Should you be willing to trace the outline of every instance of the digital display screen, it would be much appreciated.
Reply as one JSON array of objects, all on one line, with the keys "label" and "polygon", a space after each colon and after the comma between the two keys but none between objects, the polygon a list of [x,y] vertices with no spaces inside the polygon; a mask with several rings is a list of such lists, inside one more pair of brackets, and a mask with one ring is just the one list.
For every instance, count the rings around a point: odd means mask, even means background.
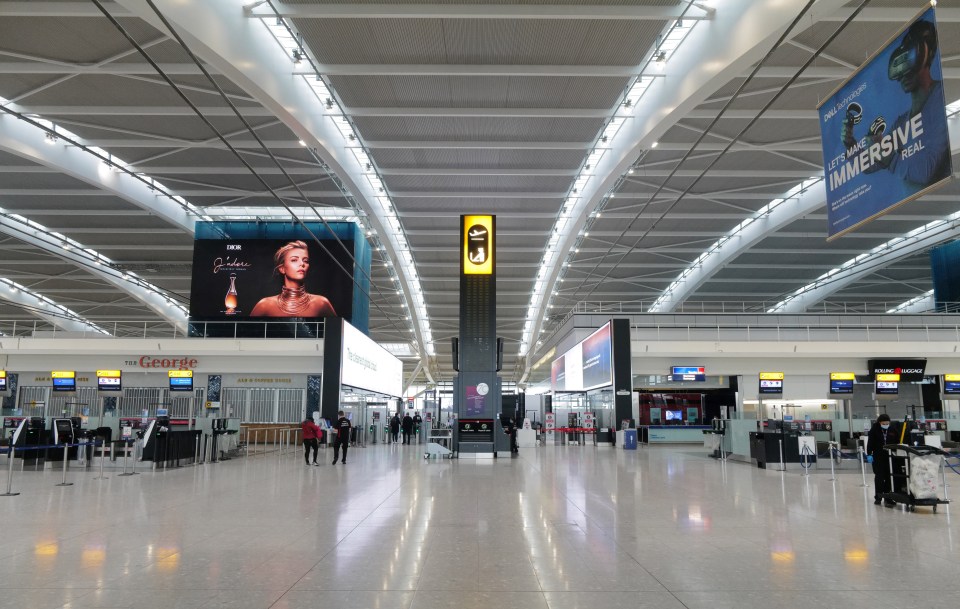
[{"label": "digital display screen", "polygon": [[876,381],[876,394],[881,395],[898,395],[898,387],[899,383],[890,381]]},{"label": "digital display screen", "polygon": [[613,384],[612,357],[612,325],[608,322],[581,342],[553,361],[551,367],[552,391],[588,391]]},{"label": "digital display screen", "polygon": [[76,379],[73,377],[63,377],[61,378],[55,377],[52,379],[53,385],[53,391],[76,391]]},{"label": "digital display screen", "polygon": [[348,386],[367,390],[394,397],[400,397],[403,391],[403,363],[395,356],[357,329],[343,320],[343,339],[341,353],[341,384]]},{"label": "digital display screen", "polygon": [[830,380],[830,394],[852,394],[854,390],[854,380]]},{"label": "digital display screen", "polygon": [[332,239],[321,239],[322,246],[310,236],[302,238],[226,239],[197,239],[194,243],[190,307],[190,316],[198,319],[231,321],[246,318],[268,319],[273,318],[302,319],[332,317],[353,318],[354,277],[341,269],[354,270],[354,239],[340,239],[343,245]]},{"label": "digital display screen", "polygon": [[670,377],[671,382],[683,382],[690,381],[701,382],[705,382],[707,376],[700,374],[671,374]]},{"label": "digital display screen", "polygon": [[960,381],[944,381],[944,394],[960,394]]},{"label": "digital display screen", "polygon": [[169,378],[169,387],[170,391],[193,391],[193,377],[189,378]]},{"label": "digital display screen", "polygon": [[783,391],[783,380],[775,380],[761,379],[759,382],[759,393],[764,394],[781,394]]},{"label": "digital display screen", "polygon": [[121,378],[117,377],[97,377],[98,385],[98,389],[101,391],[121,391]]},{"label": "digital display screen", "polygon": [[678,410],[665,410],[665,421],[682,421],[683,417],[682,416],[682,411]]},{"label": "digital display screen", "polygon": [[671,375],[705,375],[705,367],[701,366],[675,366],[671,368]]},{"label": "digital display screen", "polygon": [[0,393],[4,392],[8,389],[6,371],[0,370]]}]

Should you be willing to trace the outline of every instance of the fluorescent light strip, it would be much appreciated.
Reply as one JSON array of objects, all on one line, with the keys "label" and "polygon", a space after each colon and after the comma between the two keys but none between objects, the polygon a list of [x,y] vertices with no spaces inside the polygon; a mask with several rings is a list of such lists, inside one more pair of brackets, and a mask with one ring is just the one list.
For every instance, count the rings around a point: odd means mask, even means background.
[{"label": "fluorescent light strip", "polygon": [[[533,341],[532,332],[534,319],[541,299],[547,299],[547,309],[552,307],[549,300],[553,294],[544,293],[545,281],[540,282],[541,275],[545,277],[560,254],[560,244],[573,224],[583,202],[580,197],[581,192],[595,172],[597,165],[620,132],[623,125],[633,114],[619,110],[607,122],[590,152],[584,161],[561,209],[544,252],[524,324],[519,352],[520,356],[526,355]],[[646,92],[653,81],[660,76],[646,72],[652,66],[660,72],[696,24],[696,21],[677,20],[670,23],[648,58],[647,62],[624,95],[619,105],[625,110],[634,107]],[[599,213],[585,221],[584,231],[574,244],[558,275],[557,282],[562,282],[571,261],[580,248],[586,233]],[[655,62],[661,51],[664,55],[663,61]],[[604,204],[612,194],[605,197]]]},{"label": "fluorescent light strip", "polygon": [[53,249],[60,248],[84,259],[92,265],[109,269],[126,281],[163,298],[166,304],[180,309],[184,315],[188,314],[186,307],[178,302],[165,290],[139,277],[136,273],[118,268],[115,262],[104,255],[58,232],[52,230],[34,221],[14,213],[9,213],[0,207],[0,215],[11,219],[19,223],[27,225],[37,238],[44,240]]},{"label": "fluorescent light strip", "polygon": [[[357,142],[350,149],[363,169],[363,173],[372,188],[378,195],[376,201],[383,209],[386,222],[392,232],[400,259],[398,262],[407,275],[414,306],[419,313],[420,329],[426,353],[432,357],[435,353],[432,334],[420,283],[405,231],[395,212],[395,207],[384,186],[378,170],[369,153],[364,147],[349,118],[319,73],[301,76],[317,97],[318,101],[343,137],[348,142]],[[317,64],[309,50],[291,34],[292,29],[281,16],[260,19],[290,59],[291,63],[295,63],[293,50],[297,50],[315,71]],[[374,230],[366,230],[367,235],[375,249],[384,251]],[[405,308],[409,308],[402,290],[397,290]],[[388,264],[388,272],[393,280],[395,271],[392,264]]]},{"label": "fluorescent light strip", "polygon": [[927,292],[919,296],[913,298],[891,309],[887,310],[888,315],[902,312],[908,309],[914,305],[922,301],[933,297],[934,293],[933,288]]},{"label": "fluorescent light strip", "polygon": [[755,221],[770,213],[779,206],[796,197],[823,180],[822,176],[814,176],[791,188],[783,197],[774,199],[761,208],[750,217],[740,223],[696,258],[690,266],[683,270],[679,276],[672,282],[649,308],[647,312],[658,312],[659,308],[684,281],[688,277],[698,268],[702,266],[712,258],[721,254],[721,249],[727,242],[736,237]]},{"label": "fluorescent light strip", "polygon": [[83,325],[89,327],[99,333],[110,336],[108,331],[94,323],[87,320],[77,313],[45,296],[31,290],[23,285],[8,279],[0,277],[0,285],[3,285],[9,292],[21,292],[37,300],[41,311],[48,309],[53,311],[44,311],[55,316],[61,316]]}]

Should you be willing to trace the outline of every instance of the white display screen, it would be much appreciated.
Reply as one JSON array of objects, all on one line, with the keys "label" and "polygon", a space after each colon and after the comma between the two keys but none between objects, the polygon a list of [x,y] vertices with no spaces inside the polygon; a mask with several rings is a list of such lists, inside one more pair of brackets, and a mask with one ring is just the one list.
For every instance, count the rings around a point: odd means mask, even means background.
[{"label": "white display screen", "polygon": [[394,397],[401,397],[403,380],[403,366],[401,361],[371,339],[348,323],[343,321],[343,339],[341,355],[341,384]]},{"label": "white display screen", "polygon": [[608,322],[554,361],[552,365],[552,388],[553,392],[574,391],[587,391],[613,384],[611,326]]}]

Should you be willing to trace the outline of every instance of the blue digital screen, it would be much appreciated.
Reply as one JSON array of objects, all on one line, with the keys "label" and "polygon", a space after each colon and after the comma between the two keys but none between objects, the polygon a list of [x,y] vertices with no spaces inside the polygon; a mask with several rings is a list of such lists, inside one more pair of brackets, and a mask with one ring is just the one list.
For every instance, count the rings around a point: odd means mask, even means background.
[{"label": "blue digital screen", "polygon": [[830,394],[852,394],[854,390],[854,380],[830,380]]},{"label": "blue digital screen", "polygon": [[0,392],[3,392],[7,390],[7,381],[6,377],[2,377],[1,379],[0,377]]},{"label": "blue digital screen", "polygon": [[193,378],[181,378],[177,377],[175,378],[169,378],[169,385],[170,391],[193,391]]},{"label": "blue digital screen", "polygon": [[675,366],[671,368],[671,375],[705,375],[705,367],[701,366]]},{"label": "blue digital screen", "polygon": [[666,410],[665,413],[665,421],[682,421],[682,411]]},{"label": "blue digital screen", "polygon": [[944,394],[960,394],[960,381],[944,381]]},{"label": "blue digital screen", "polygon": [[759,394],[783,394],[783,380],[770,380],[764,379],[759,381]]},{"label": "blue digital screen", "polygon": [[53,391],[76,391],[76,385],[75,378],[53,378]]}]

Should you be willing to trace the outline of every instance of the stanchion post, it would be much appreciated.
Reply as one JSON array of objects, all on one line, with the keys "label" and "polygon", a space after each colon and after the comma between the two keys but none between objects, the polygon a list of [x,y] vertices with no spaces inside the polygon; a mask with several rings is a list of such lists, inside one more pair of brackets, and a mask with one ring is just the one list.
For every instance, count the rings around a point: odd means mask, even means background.
[{"label": "stanchion post", "polygon": [[0,496],[18,496],[20,492],[12,492],[12,482],[15,447],[11,444],[8,448],[8,477],[7,481],[6,492],[1,495]]},{"label": "stanchion post", "polygon": [[834,450],[839,451],[838,445],[834,442],[829,442],[829,455],[828,455],[831,466],[831,477],[830,481],[836,481],[835,475],[834,458]]},{"label": "stanchion post", "polygon": [[138,458],[139,453],[140,443],[137,439],[132,439],[134,451],[132,468],[130,475],[139,475],[140,473],[136,471],[136,466]]},{"label": "stanchion post", "polygon": [[64,446],[63,458],[62,477],[62,482],[55,486],[70,486],[74,484],[66,482],[66,478],[68,461],[68,452],[69,444],[65,443]]},{"label": "stanchion post", "polygon": [[[104,450],[106,442],[102,440],[100,445],[101,449],[100,458],[99,473],[98,477],[93,479],[104,479],[105,477],[103,474]],[[96,443],[94,443],[94,448],[96,448]]]},{"label": "stanchion post", "polygon": [[781,437],[778,441],[779,445],[780,470],[781,471],[785,471],[785,466],[783,454],[783,441]]},{"label": "stanchion post", "polygon": [[865,488],[868,486],[865,471],[865,458],[864,451],[862,446],[858,441],[858,456],[860,461],[862,478],[862,482],[861,487]]},{"label": "stanchion post", "polygon": [[134,475],[127,472],[127,461],[128,457],[129,447],[126,443],[126,441],[120,441],[124,443],[124,451],[122,469],[122,473],[117,477],[124,476],[129,476]]}]

